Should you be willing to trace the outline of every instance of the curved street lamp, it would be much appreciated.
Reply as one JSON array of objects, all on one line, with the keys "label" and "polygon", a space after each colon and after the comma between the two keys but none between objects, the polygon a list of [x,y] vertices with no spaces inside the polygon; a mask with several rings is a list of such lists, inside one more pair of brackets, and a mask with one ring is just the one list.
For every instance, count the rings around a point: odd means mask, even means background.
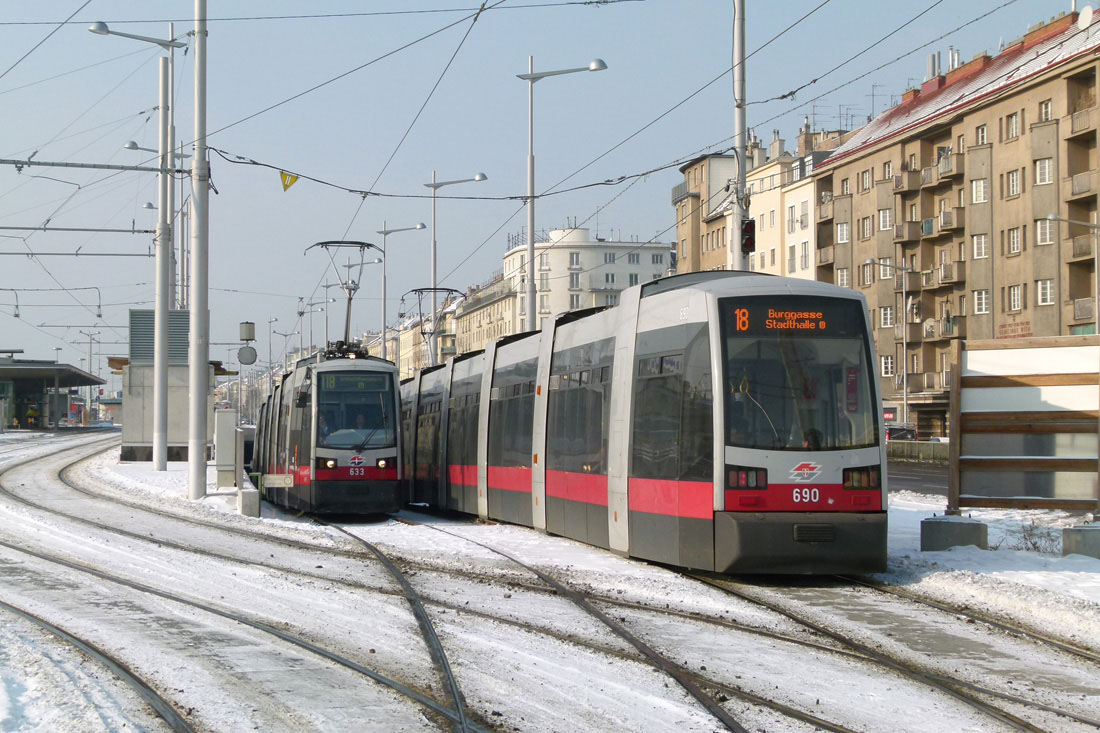
[{"label": "curved street lamp", "polygon": [[[387,359],[387,340],[386,336],[387,326],[387,281],[386,272],[387,268],[386,239],[389,234],[407,231],[422,230],[426,228],[425,224],[421,222],[412,227],[395,228],[391,229],[387,228],[387,223],[384,219],[382,230],[376,231],[383,236],[382,255],[382,337],[381,358]],[[434,188],[433,191],[433,281],[434,279],[434,234],[435,230],[434,221]]]}]

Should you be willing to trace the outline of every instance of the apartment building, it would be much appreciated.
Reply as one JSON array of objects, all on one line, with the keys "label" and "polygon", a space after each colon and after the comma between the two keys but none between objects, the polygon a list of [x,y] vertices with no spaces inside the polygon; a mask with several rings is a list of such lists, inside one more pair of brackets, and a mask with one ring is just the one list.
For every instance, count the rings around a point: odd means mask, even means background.
[{"label": "apartment building", "polygon": [[737,176],[736,157],[729,155],[708,155],[693,159],[679,168],[686,179],[671,190],[671,202],[675,211],[677,226],[677,272],[682,273],[726,268],[729,237],[728,217],[721,210],[728,205],[729,193],[726,185]]},{"label": "apartment building", "polygon": [[1019,338],[1096,332],[1095,252],[1089,228],[1047,219],[1051,216],[1097,223],[1097,59],[1100,37],[1076,27],[1076,13],[1037,26],[993,56],[981,53],[961,64],[957,52],[949,53],[946,73],[930,57],[928,78],[919,88],[906,91],[901,102],[856,132],[816,169],[816,278],[863,291],[873,319],[883,393],[892,407],[905,408],[922,436],[941,435],[947,430],[948,394],[957,338]]}]

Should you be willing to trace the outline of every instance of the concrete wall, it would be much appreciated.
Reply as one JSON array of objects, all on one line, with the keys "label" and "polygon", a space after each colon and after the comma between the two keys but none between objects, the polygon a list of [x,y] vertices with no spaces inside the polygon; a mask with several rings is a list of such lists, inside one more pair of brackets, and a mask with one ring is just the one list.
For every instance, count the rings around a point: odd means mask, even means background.
[{"label": "concrete wall", "polygon": [[[122,419],[123,425],[122,460],[148,461],[152,459],[153,423],[153,366],[130,365],[123,368],[123,390]],[[168,367],[168,460],[186,460],[188,441],[189,388],[188,365]],[[207,444],[212,443],[214,422],[213,367],[210,367],[207,397]]]}]

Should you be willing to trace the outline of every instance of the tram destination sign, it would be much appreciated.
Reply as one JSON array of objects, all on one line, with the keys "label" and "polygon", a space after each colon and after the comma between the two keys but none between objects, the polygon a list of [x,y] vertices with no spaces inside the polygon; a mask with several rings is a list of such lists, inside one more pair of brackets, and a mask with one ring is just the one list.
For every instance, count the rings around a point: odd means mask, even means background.
[{"label": "tram destination sign", "polygon": [[798,296],[760,297],[727,299],[724,310],[727,321],[727,333],[734,336],[749,335],[760,336],[781,334],[832,337],[857,335],[863,333],[863,315],[859,303],[853,300]]}]

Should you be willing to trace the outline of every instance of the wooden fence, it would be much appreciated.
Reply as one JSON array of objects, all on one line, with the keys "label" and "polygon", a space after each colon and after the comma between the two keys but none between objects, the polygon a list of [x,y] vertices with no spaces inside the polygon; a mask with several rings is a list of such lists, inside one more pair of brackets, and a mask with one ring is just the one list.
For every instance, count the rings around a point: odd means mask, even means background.
[{"label": "wooden fence", "polygon": [[1100,505],[1098,486],[1098,369],[1100,365],[1100,351],[1096,335],[1040,338],[957,341],[951,389],[950,457],[948,513],[956,514],[966,507],[1016,508],[1045,508],[1096,511]]}]

